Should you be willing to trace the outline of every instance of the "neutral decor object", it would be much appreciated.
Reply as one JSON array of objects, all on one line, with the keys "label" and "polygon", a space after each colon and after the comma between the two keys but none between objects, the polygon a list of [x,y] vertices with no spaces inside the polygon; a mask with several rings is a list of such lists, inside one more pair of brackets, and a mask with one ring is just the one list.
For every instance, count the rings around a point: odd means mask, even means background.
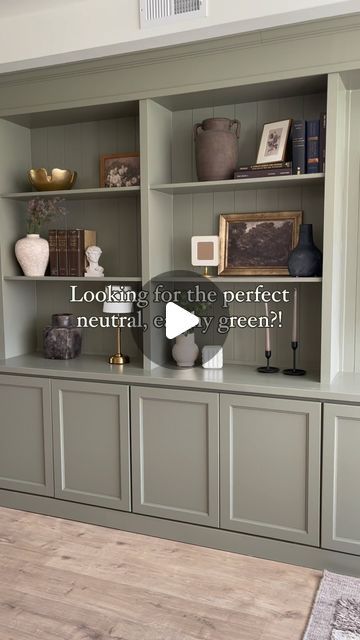
[{"label": "neutral decor object", "polygon": [[289,255],[296,245],[299,237],[299,227],[302,220],[302,212],[298,211],[221,214],[219,230],[220,242],[220,262],[218,270],[219,275],[243,276],[241,275],[262,276],[289,275],[288,266]]},{"label": "neutral decor object", "polygon": [[140,184],[140,155],[137,153],[127,153],[125,154],[114,154],[101,156],[100,161],[100,186],[108,188],[130,187],[139,186]]},{"label": "neutral decor object", "polygon": [[44,357],[50,359],[65,360],[72,359],[80,355],[82,342],[82,334],[81,329],[77,327],[76,318],[73,314],[54,314],[52,317],[52,325],[44,328],[43,335]]},{"label": "neutral decor object", "polygon": [[279,121],[265,124],[263,130],[256,163],[258,164],[278,162],[283,162],[285,159],[288,140],[292,121],[291,119]]},{"label": "neutral decor object", "polygon": [[193,236],[191,239],[191,262],[193,266],[204,266],[204,271],[203,276],[208,277],[209,275],[209,266],[217,267],[219,264],[219,236]]},{"label": "neutral decor object", "polygon": [[[270,361],[272,353],[271,350],[271,345],[270,328],[268,325],[265,329],[265,350],[266,366],[257,367],[257,371],[261,373],[267,373],[265,374],[275,373],[279,372],[279,368],[270,366]],[[268,303],[265,303],[265,315],[269,320],[269,308]]]},{"label": "neutral decor object", "polygon": [[49,259],[49,245],[47,239],[41,238],[39,234],[27,234],[27,236],[18,240],[15,245],[15,254],[23,272],[26,277],[43,277],[45,274]]},{"label": "neutral decor object", "polygon": [[289,272],[291,276],[300,277],[320,277],[322,274],[322,252],[315,246],[313,239],[313,228],[312,224],[301,224],[300,229],[299,242],[289,256],[288,265]]},{"label": "neutral decor object", "polygon": [[49,246],[48,241],[40,237],[40,232],[41,226],[59,214],[65,215],[66,211],[61,205],[62,201],[58,198],[47,199],[39,198],[33,198],[28,202],[27,209],[27,236],[17,241],[15,245],[15,254],[25,276],[30,277],[40,277],[44,276],[49,260]]},{"label": "neutral decor object", "polygon": [[193,367],[197,358],[199,354],[199,349],[195,342],[194,331],[185,333],[176,337],[175,343],[172,349],[172,355],[178,367]]},{"label": "neutral decor object", "polygon": [[102,253],[102,251],[100,247],[92,245],[86,249],[85,254],[88,262],[88,266],[86,267],[86,271],[84,274],[85,277],[104,277],[104,268],[99,265],[98,263]]},{"label": "neutral decor object", "polygon": [[219,117],[217,118],[209,118],[200,123],[195,124],[193,129],[194,133],[197,175],[199,181],[211,181],[232,179],[238,164],[238,140],[240,133],[240,121]]},{"label": "neutral decor object", "polygon": [[55,168],[51,170],[50,175],[45,168],[40,168],[38,169],[30,169],[27,174],[30,183],[36,190],[41,191],[71,190],[75,183],[77,178],[77,172],[72,170]]},{"label": "neutral decor object", "polygon": [[207,345],[202,348],[202,367],[205,369],[219,369],[223,368],[223,348],[220,346],[215,346]]},{"label": "neutral decor object", "polygon": [[302,369],[297,368],[296,363],[296,359],[297,351],[299,343],[298,332],[298,289],[296,288],[294,289],[293,304],[293,319],[292,332],[291,347],[293,351],[293,364],[292,368],[285,369],[283,372],[285,375],[294,376],[301,376],[305,375],[306,371]]},{"label": "neutral decor object", "polygon": [[316,596],[311,616],[303,640],[360,640],[360,579],[352,577],[324,571],[324,573]]},{"label": "neutral decor object", "polygon": [[131,293],[132,291],[131,287],[127,286],[112,285],[110,291],[113,299],[109,298],[103,305],[103,312],[117,316],[118,316],[118,323],[116,329],[116,351],[113,355],[109,357],[109,363],[113,365],[123,365],[130,362],[130,357],[121,353],[121,316],[125,316],[131,314],[133,310],[133,305]]}]

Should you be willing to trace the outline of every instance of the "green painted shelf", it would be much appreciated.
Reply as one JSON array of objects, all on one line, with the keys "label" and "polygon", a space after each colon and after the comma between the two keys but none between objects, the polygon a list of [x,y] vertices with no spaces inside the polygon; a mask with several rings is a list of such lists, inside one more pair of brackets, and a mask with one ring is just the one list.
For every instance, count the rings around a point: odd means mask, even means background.
[{"label": "green painted shelf", "polygon": [[58,197],[70,200],[97,199],[108,198],[131,197],[137,196],[140,192],[140,186],[135,186],[133,187],[103,188],[77,189],[50,191],[37,191],[13,193],[1,194],[2,198],[10,199],[20,201],[27,201],[32,198],[37,197],[49,198],[52,197]]},{"label": "green painted shelf", "polygon": [[174,195],[179,194],[192,194],[225,191],[253,190],[260,189],[309,186],[324,183],[325,174],[321,173],[309,174],[246,179],[199,182],[156,184],[151,186],[152,190]]}]

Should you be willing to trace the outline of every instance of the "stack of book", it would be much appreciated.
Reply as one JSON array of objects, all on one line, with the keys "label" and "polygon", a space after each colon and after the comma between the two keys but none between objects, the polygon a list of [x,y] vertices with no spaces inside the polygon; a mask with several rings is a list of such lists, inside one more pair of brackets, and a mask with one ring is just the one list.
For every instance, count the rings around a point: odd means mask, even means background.
[{"label": "stack of book", "polygon": [[319,120],[296,120],[293,122],[291,135],[292,149],[293,173],[297,174],[325,172],[326,136],[326,113],[322,113]]},{"label": "stack of book", "polygon": [[292,162],[272,162],[274,163],[258,164],[242,166],[234,174],[234,179],[242,179],[268,177],[283,176],[292,175]]},{"label": "stack of book", "polygon": [[96,231],[83,229],[54,229],[49,231],[48,238],[50,255],[49,260],[50,276],[64,276],[83,277],[86,269],[87,264],[85,252],[88,247],[96,244]]}]

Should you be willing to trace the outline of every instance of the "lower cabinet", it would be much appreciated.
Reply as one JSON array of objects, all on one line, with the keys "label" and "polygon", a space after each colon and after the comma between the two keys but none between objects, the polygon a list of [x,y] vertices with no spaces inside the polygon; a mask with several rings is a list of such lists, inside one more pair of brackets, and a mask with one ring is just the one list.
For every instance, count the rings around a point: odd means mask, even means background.
[{"label": "lower cabinet", "polygon": [[324,409],[323,464],[322,546],[328,549],[360,555],[360,406],[354,406],[325,404]]},{"label": "lower cabinet", "polygon": [[218,394],[201,392],[135,387],[131,388],[132,443],[133,512],[187,522],[217,527],[219,523],[219,423]]},{"label": "lower cabinet", "polygon": [[1,375],[0,380],[0,488],[49,496],[53,495],[52,428],[50,392],[50,381],[31,377]]},{"label": "lower cabinet", "polygon": [[320,491],[321,403],[231,395],[221,395],[220,421],[221,515],[220,524],[222,528],[251,534],[319,546]]},{"label": "lower cabinet", "polygon": [[131,507],[130,494],[129,387],[116,384],[106,384],[90,382],[64,381],[59,380],[52,383],[54,439],[55,496],[64,499],[89,504],[129,511]]}]

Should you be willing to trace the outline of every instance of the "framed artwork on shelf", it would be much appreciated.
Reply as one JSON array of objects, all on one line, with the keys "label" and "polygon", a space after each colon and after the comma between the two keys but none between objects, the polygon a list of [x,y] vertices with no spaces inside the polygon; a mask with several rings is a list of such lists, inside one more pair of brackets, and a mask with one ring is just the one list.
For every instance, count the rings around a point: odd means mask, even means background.
[{"label": "framed artwork on shelf", "polygon": [[191,240],[191,258],[193,266],[218,266],[219,262],[219,236],[193,236]]},{"label": "framed artwork on shelf", "polygon": [[283,212],[238,213],[234,214],[221,214],[219,226],[220,244],[220,262],[218,271],[219,275],[242,276],[266,276],[289,275],[288,266],[288,261],[290,253],[298,243],[299,237],[299,230],[303,215],[303,211],[295,211]]},{"label": "framed artwork on shelf", "polygon": [[280,121],[268,123],[264,125],[257,158],[257,164],[271,163],[276,162],[283,162],[285,159],[286,151],[292,120],[290,119]]},{"label": "framed artwork on shelf", "polygon": [[140,157],[139,153],[132,153],[120,154],[103,155],[100,159],[100,187],[112,188],[117,187],[131,187],[140,185]]}]

